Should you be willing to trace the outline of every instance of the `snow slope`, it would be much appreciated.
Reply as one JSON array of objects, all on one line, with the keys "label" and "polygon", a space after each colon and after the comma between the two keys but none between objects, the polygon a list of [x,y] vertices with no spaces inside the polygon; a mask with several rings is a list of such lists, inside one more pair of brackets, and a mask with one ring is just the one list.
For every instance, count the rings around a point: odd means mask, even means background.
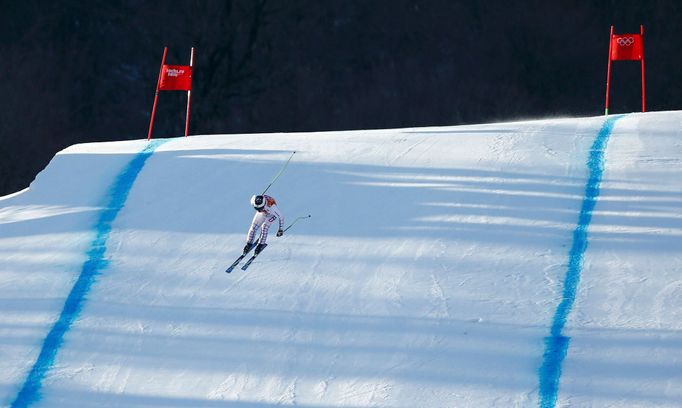
[{"label": "snow slope", "polygon": [[[286,404],[307,407],[591,407],[682,407],[682,111],[617,116],[600,152],[592,152],[606,118],[558,119],[470,126],[322,133],[200,136],[162,140],[150,147],[145,140],[77,145],[60,152],[25,192],[0,199],[0,406],[77,407],[269,407]],[[252,214],[248,197],[263,190],[294,149],[294,160],[270,191],[291,223],[298,216],[311,215],[278,239],[271,234],[268,248],[247,272],[224,273],[224,269],[240,253]],[[587,244],[574,275],[575,293],[566,295],[570,258],[589,195],[588,184],[595,170],[599,174],[596,205],[587,220]],[[543,368],[549,360],[558,363],[557,395],[549,395],[540,384],[554,382]],[[567,312],[561,336],[551,335],[563,299]],[[565,356],[547,350],[550,339],[569,339]],[[587,165],[592,154],[599,154],[604,167]]]}]

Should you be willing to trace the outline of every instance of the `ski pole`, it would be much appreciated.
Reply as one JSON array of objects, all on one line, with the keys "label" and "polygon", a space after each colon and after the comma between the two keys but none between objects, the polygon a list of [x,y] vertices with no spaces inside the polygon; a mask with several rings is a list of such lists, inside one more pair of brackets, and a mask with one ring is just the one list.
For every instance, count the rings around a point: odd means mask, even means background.
[{"label": "ski pole", "polygon": [[283,230],[285,232],[296,224],[299,220],[306,219],[311,217],[311,215],[306,215],[308,216],[302,216],[297,218],[287,227]]},{"label": "ski pole", "polygon": [[267,191],[281,175],[285,169],[286,168],[296,152],[295,150],[284,164],[278,173],[275,177],[266,188],[261,195],[264,195]]}]

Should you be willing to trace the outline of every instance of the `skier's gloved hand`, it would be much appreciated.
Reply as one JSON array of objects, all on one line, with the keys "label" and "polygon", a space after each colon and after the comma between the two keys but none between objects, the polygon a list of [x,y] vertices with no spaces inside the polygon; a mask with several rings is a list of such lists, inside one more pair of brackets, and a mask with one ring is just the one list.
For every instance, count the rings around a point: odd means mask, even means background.
[{"label": "skier's gloved hand", "polygon": [[255,248],[254,252],[257,256],[267,245],[268,244],[261,244],[259,243]]},{"label": "skier's gloved hand", "polygon": [[281,237],[284,233],[285,232],[281,229],[279,229],[276,234],[277,237]]}]

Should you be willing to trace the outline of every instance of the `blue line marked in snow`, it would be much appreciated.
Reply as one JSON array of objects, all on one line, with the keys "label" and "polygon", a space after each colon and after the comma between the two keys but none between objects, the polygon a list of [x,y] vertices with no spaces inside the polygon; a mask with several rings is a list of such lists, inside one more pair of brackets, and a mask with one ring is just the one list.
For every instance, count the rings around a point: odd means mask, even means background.
[{"label": "blue line marked in snow", "polygon": [[539,395],[541,408],[554,408],[556,404],[563,360],[567,354],[570,338],[562,334],[568,316],[574,303],[582,269],[584,254],[588,245],[588,229],[596,203],[600,193],[600,186],[604,169],[604,155],[607,143],[615,124],[623,115],[618,115],[607,118],[592,144],[587,163],[589,174],[581,207],[577,226],[573,234],[573,242],[569,253],[568,268],[565,276],[562,299],[557,308],[554,315],[549,336],[545,338],[545,346],[542,365],[539,370]]},{"label": "blue line marked in snow", "polygon": [[113,222],[125,204],[129,193],[138,175],[144,166],[146,161],[160,145],[168,140],[153,140],[141,152],[137,154],[117,176],[114,182],[107,192],[103,209],[100,213],[94,228],[96,234],[86,254],[88,258],[83,265],[79,276],[68,296],[58,319],[43,342],[39,356],[30,371],[22,387],[11,405],[12,408],[27,407],[41,399],[41,390],[43,378],[53,365],[56,355],[62,345],[65,335],[79,315],[83,307],[88,293],[97,276],[109,265],[105,257],[106,245]]}]

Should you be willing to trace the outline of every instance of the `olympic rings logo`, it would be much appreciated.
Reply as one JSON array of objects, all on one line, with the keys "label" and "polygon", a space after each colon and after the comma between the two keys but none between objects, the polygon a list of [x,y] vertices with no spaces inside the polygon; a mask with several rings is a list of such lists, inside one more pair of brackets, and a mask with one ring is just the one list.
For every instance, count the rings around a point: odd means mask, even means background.
[{"label": "olympic rings logo", "polygon": [[620,46],[630,46],[634,44],[635,40],[633,37],[621,37],[617,39],[617,44]]}]

